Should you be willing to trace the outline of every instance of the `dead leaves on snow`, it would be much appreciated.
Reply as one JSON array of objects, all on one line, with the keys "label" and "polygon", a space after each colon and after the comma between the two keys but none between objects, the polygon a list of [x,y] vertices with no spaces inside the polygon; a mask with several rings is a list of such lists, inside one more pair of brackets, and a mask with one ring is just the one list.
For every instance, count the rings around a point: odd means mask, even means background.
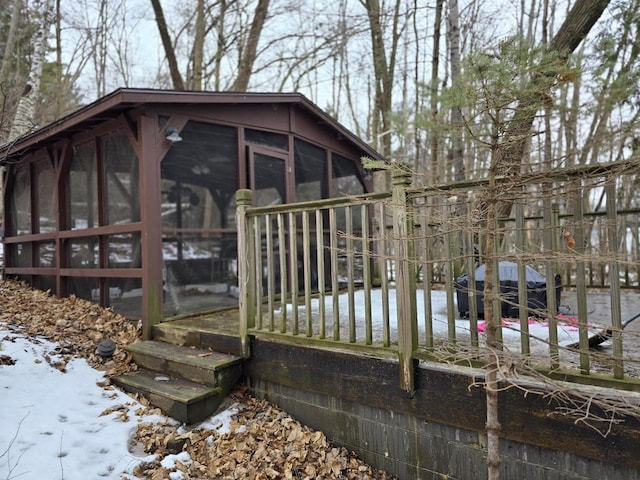
[{"label": "dead leaves on snow", "polygon": [[[72,296],[68,298],[58,298],[47,292],[32,289],[24,283],[10,280],[0,280],[0,321],[31,337],[41,336],[57,343],[59,346],[45,356],[45,360],[52,366],[64,372],[69,359],[76,357],[84,357],[92,367],[102,370],[111,375],[131,370],[136,367],[131,363],[131,357],[121,348],[139,339],[141,330],[130,321],[114,312],[87,301]],[[98,343],[105,339],[112,339],[118,347],[113,357],[106,359],[96,354]]]},{"label": "dead leaves on snow", "polygon": [[[391,479],[385,472],[374,470],[345,449],[333,446],[323,434],[302,425],[277,408],[264,401],[258,401],[239,388],[233,393],[239,409],[231,425],[231,432],[221,435],[212,430],[196,429],[185,432],[170,419],[164,424],[138,424],[135,434],[130,441],[130,449],[156,455],[156,461],[139,465],[134,471],[138,478],[164,480],[171,477],[171,473],[180,471],[185,480],[222,478],[255,480],[284,479]],[[0,323],[4,323],[37,341],[40,336],[57,343],[58,347],[46,354],[44,360],[64,372],[68,361],[75,357],[84,357],[90,365],[111,375],[135,369],[130,357],[122,348],[140,338],[140,329],[113,311],[74,297],[59,298],[14,281],[0,280]],[[108,360],[96,354],[98,342],[111,338],[117,346],[114,356]],[[191,461],[176,461],[174,467],[168,468],[159,463],[167,455],[181,451],[188,452]],[[115,414],[116,419],[127,422],[130,418],[129,403],[103,411],[102,415]],[[160,411],[151,407],[145,398],[135,396],[144,405],[135,411],[136,417]],[[107,390],[112,388],[106,381],[99,384]]]},{"label": "dead leaves on snow", "polygon": [[129,422],[129,408],[132,404],[121,404],[106,409],[102,412],[101,412],[100,416],[106,416],[111,414],[116,413],[115,418],[120,421],[125,422]]},{"label": "dead leaves on snow", "polygon": [[169,445],[181,443],[191,459],[189,464],[177,462],[174,470],[161,466],[158,461],[141,465],[134,471],[137,476],[148,479],[167,478],[172,471],[180,470],[185,479],[217,478],[258,480],[281,479],[385,479],[393,477],[381,471],[374,470],[345,449],[333,446],[322,432],[315,431],[301,424],[282,411],[268,403],[239,392],[237,394],[244,397],[239,405],[241,410],[235,417],[230,432],[222,435],[210,430],[196,429],[180,434],[176,427],[167,425],[159,430],[152,425],[139,425],[133,442],[143,446],[146,453],[154,453],[161,457],[170,452]]},{"label": "dead leaves on snow", "polygon": [[13,365],[15,364],[15,360],[10,357],[11,356],[5,355],[0,355],[0,366],[5,365]]}]

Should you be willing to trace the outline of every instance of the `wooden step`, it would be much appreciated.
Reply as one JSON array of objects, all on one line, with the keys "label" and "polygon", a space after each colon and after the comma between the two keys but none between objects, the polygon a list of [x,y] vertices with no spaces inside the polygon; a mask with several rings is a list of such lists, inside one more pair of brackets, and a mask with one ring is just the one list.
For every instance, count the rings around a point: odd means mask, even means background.
[{"label": "wooden step", "polygon": [[183,346],[192,346],[204,348],[210,348],[219,352],[228,353],[234,355],[240,355],[240,350],[239,327],[232,329],[228,326],[222,327],[210,318],[202,317],[193,317],[156,324],[153,328],[153,338],[157,340]]},{"label": "wooden step", "polygon": [[136,364],[140,367],[174,377],[228,390],[236,383],[241,373],[241,357],[217,352],[205,349],[174,345],[174,344],[157,341],[142,341],[130,345],[125,348],[132,356]]},{"label": "wooden step", "polygon": [[189,424],[198,422],[213,414],[229,392],[221,387],[213,387],[151,371],[144,369],[134,372],[112,377],[111,382],[128,392],[140,394],[148,399],[151,404],[159,408],[167,415],[181,422]]}]

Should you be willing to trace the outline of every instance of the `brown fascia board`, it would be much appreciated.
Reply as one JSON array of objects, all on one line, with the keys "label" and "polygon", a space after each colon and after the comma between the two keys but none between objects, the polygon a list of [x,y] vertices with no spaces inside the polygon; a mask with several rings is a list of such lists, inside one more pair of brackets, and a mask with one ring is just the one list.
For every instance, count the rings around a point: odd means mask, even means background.
[{"label": "brown fascia board", "polygon": [[382,159],[380,154],[300,93],[256,93],[183,91],[121,88],[103,97],[50,124],[24,136],[0,146],[0,164],[7,162],[9,157],[24,154],[30,149],[45,143],[58,140],[63,137],[65,132],[76,132],[85,130],[99,122],[116,116],[123,111],[132,109],[145,104],[239,104],[266,103],[299,104],[351,142],[356,145],[366,154],[376,159]]}]

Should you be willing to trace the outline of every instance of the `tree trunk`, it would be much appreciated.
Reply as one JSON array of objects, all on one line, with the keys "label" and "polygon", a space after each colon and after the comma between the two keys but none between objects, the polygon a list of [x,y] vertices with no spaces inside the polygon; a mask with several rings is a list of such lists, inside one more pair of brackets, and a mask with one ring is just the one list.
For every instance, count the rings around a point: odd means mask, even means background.
[{"label": "tree trunk", "polygon": [[[18,106],[9,131],[9,142],[17,138],[28,133],[36,126],[33,117],[36,106],[36,100],[40,86],[40,80],[42,76],[42,69],[44,65],[44,59],[47,49],[47,36],[53,17],[53,7],[52,0],[46,0],[41,8],[42,14],[42,21],[38,30],[35,34],[33,41],[33,59],[27,80],[23,93],[18,102]],[[4,165],[0,170],[0,203],[4,198],[3,182],[1,181],[4,177]],[[16,8],[11,20],[11,25],[13,28],[13,21],[17,22],[17,17],[20,9]],[[4,211],[0,209],[0,224],[4,224]],[[9,63],[7,56],[2,63]],[[7,45],[11,42],[7,41]]]},{"label": "tree trunk", "polygon": [[[451,126],[452,130],[451,141],[451,152],[450,157],[454,173],[454,181],[460,181],[466,178],[462,142],[462,110],[460,104],[454,104],[451,108]],[[448,37],[451,78],[451,83],[455,84],[460,73],[460,30],[459,25],[458,0],[449,0],[449,11],[447,37]]]},{"label": "tree trunk", "polygon": [[[397,51],[400,34],[398,30],[400,0],[396,0],[394,7],[393,24],[391,36],[393,41],[390,47],[386,48],[384,41],[384,35],[382,23],[383,14],[379,0],[365,0],[361,2],[366,10],[369,21],[375,80],[375,87],[372,132],[375,147],[381,149],[382,155],[388,157],[391,153],[391,144],[390,127],[392,108],[392,90],[394,82]],[[387,51],[390,55],[387,61]]]},{"label": "tree trunk", "polygon": [[442,13],[444,0],[436,0],[433,41],[432,60],[432,66],[430,88],[430,100],[432,128],[430,143],[430,149],[431,153],[429,175],[429,184],[434,185],[438,182],[438,172],[439,168],[438,161],[439,140],[438,121],[438,109],[439,79],[438,75],[439,71],[440,40],[441,32]]},{"label": "tree trunk", "polygon": [[192,63],[193,67],[193,76],[191,88],[200,92],[203,88],[203,57],[205,33],[204,2],[204,0],[198,0],[196,8],[196,18],[194,42]]},{"label": "tree trunk", "polygon": [[[395,69],[398,41],[400,36],[398,24],[401,0],[396,0],[392,20],[391,45],[387,48],[385,44],[385,37],[382,23],[385,13],[381,9],[380,0],[360,0],[368,16],[371,41],[371,47],[374,72],[373,85],[373,105],[371,109],[371,130],[370,135],[372,139],[374,148],[380,151],[384,157],[389,158],[391,154],[392,139],[391,134],[392,94],[395,75]],[[387,172],[374,173],[374,189],[389,190],[391,180]],[[390,56],[387,61],[387,52]]]},{"label": "tree trunk", "polygon": [[171,78],[172,80],[173,88],[177,90],[185,90],[184,82],[180,73],[174,49],[168,30],[162,7],[159,0],[150,0],[155,14],[156,22],[167,60]]},{"label": "tree trunk", "polygon": [[63,106],[63,97],[62,93],[64,90],[63,84],[62,51],[62,41],[61,34],[62,30],[61,25],[61,0],[56,0],[55,13],[55,29],[56,45],[55,49],[56,53],[56,86],[58,94],[56,97],[56,106],[55,117],[58,118],[62,115]]},{"label": "tree trunk", "polygon": [[9,139],[13,140],[21,136],[26,134],[36,126],[34,121],[35,103],[38,94],[43,68],[45,56],[47,49],[47,37],[53,18],[53,0],[44,0],[40,10],[42,13],[42,21],[33,41],[33,57],[28,78],[25,87],[24,92],[19,101],[9,135]]},{"label": "tree trunk", "polygon": [[106,26],[108,22],[109,15],[108,10],[107,0],[101,0],[99,7],[99,14],[95,31],[94,53],[93,60],[95,72],[97,92],[99,97],[106,95],[106,76],[108,56],[108,46],[107,44],[108,34]]},{"label": "tree trunk", "polygon": [[259,0],[258,4],[255,11],[245,51],[241,55],[237,76],[231,88],[232,91],[247,91],[257,53],[257,47],[268,12],[270,0]]},{"label": "tree trunk", "polygon": [[[418,0],[414,0],[412,7],[414,12],[412,24],[413,30],[413,41],[415,44],[413,64],[414,71],[413,84],[413,110],[416,118],[423,110],[423,95],[421,95],[419,89],[415,87],[421,83],[424,83],[420,73],[421,71],[420,65],[423,57],[419,35],[422,29],[418,25],[418,17],[417,13],[418,7]],[[416,124],[412,132],[414,153],[413,169],[417,176],[422,176],[421,168],[422,154],[422,148],[421,137],[418,125]]]},{"label": "tree trunk", "polygon": [[[485,283],[483,292],[484,300],[484,314],[486,322],[485,333],[486,356],[485,363],[486,430],[487,438],[487,474],[488,480],[498,480],[500,476],[499,468],[500,462],[499,444],[501,425],[499,419],[498,385],[499,353],[499,344],[497,333],[499,327],[494,320],[492,299],[496,296],[498,287],[494,283],[494,255],[490,252],[485,265]],[[495,199],[491,199],[488,203],[488,218],[486,247],[493,252],[495,241],[495,230],[496,224],[495,211]],[[495,193],[495,174],[489,174],[494,178],[489,187],[492,198]]]},{"label": "tree trunk", "polygon": [[[518,103],[513,117],[507,126],[503,138],[495,152],[495,162],[498,173],[502,175],[513,175],[518,174],[536,114],[541,105],[541,98],[546,95],[555,79],[540,74],[531,80],[528,86],[524,88],[525,93]],[[557,53],[560,60],[566,61],[568,57],[577,47],[600,17],[611,0],[584,0],[575,3],[558,31],[549,44],[548,51]],[[501,218],[510,215],[512,202],[499,202],[497,216]]]},{"label": "tree trunk", "polygon": [[[495,155],[492,154],[488,171],[489,183],[485,199],[486,207],[486,229],[483,233],[485,240],[484,250],[485,254],[485,279],[483,293],[484,302],[485,334],[485,373],[486,422],[487,444],[487,474],[488,480],[496,480],[500,478],[499,471],[500,461],[499,442],[501,425],[499,421],[498,384],[499,356],[501,348],[498,333],[501,323],[500,315],[494,315],[494,300],[499,294],[499,285],[495,281],[495,271],[496,263],[495,246],[497,241],[497,200],[498,192],[496,182],[497,171],[496,170]],[[498,139],[499,133],[497,126],[500,122],[496,122],[492,133],[491,146],[492,153],[499,147]],[[500,324],[496,323],[497,316]]]},{"label": "tree trunk", "polygon": [[227,4],[226,0],[220,0],[219,5],[219,13],[217,33],[217,46],[214,61],[214,91],[220,91],[221,67],[226,50],[226,40],[224,32],[226,22]]},{"label": "tree trunk", "polygon": [[0,85],[4,84],[7,79],[9,68],[9,66],[13,64],[12,58],[15,50],[16,33],[18,28],[20,16],[23,4],[22,0],[16,0],[13,9],[11,17],[11,21],[3,55],[3,59],[0,68]]}]

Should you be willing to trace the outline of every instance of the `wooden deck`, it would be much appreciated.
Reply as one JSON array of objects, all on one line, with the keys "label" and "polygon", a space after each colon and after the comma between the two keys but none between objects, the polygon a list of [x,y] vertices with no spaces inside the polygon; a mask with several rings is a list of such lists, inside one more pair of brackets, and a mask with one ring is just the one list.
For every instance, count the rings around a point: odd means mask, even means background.
[{"label": "wooden deck", "polygon": [[170,318],[163,322],[153,327],[153,339],[179,345],[192,346],[200,346],[206,348],[210,348],[219,352],[240,355],[239,314],[238,308],[228,308],[199,315],[191,316]]},{"label": "wooden deck", "polygon": [[[186,346],[201,346],[240,356],[240,313],[238,308],[226,308],[195,316],[177,317],[154,326],[154,339]],[[263,329],[249,329],[250,336],[275,340],[296,345],[304,345],[365,353],[381,358],[397,358],[397,338],[392,335],[391,345],[386,347],[380,344],[364,345],[360,343],[351,343],[346,335],[342,337],[342,341],[336,342],[331,338],[323,340],[307,335],[303,324],[298,335],[293,335],[290,328],[283,334],[278,328],[270,329],[268,323],[269,314],[264,314]],[[640,319],[628,325],[624,330],[625,348],[625,380],[621,383],[611,379],[606,379],[601,375],[588,376],[572,375],[568,371],[563,372],[564,378],[586,383],[628,390],[640,390]],[[594,289],[588,295],[589,321],[592,331],[598,331],[610,324],[611,295],[607,289]],[[631,317],[640,310],[640,297],[635,290],[625,289],[620,292],[621,315],[623,319]],[[600,346],[594,353],[593,373],[605,373],[611,369],[606,359],[613,355],[613,347],[610,341]],[[575,289],[566,289],[561,296],[561,306],[568,311],[570,316],[575,317],[578,309]],[[568,366],[578,372],[579,368],[575,353],[561,351],[562,356]],[[532,364],[543,364],[548,355],[544,343],[540,352],[532,351]],[[437,356],[432,355],[419,343],[416,358],[435,360]],[[520,344],[505,341],[505,346],[512,352],[517,354]],[[468,319],[456,318],[456,324],[467,323]],[[433,311],[436,316],[446,316],[447,312]],[[456,339],[460,345],[465,343],[464,337],[460,336]],[[434,340],[446,342],[445,336]],[[304,310],[304,304],[300,302],[299,308]],[[314,312],[314,322],[319,321]],[[276,314],[276,325],[280,319]],[[318,329],[317,323],[313,328]]]},{"label": "wooden deck", "polygon": [[164,323],[169,323],[174,327],[179,328],[202,329],[222,334],[239,335],[239,311],[237,306],[221,309],[197,315],[190,315],[178,317],[167,318]]}]

